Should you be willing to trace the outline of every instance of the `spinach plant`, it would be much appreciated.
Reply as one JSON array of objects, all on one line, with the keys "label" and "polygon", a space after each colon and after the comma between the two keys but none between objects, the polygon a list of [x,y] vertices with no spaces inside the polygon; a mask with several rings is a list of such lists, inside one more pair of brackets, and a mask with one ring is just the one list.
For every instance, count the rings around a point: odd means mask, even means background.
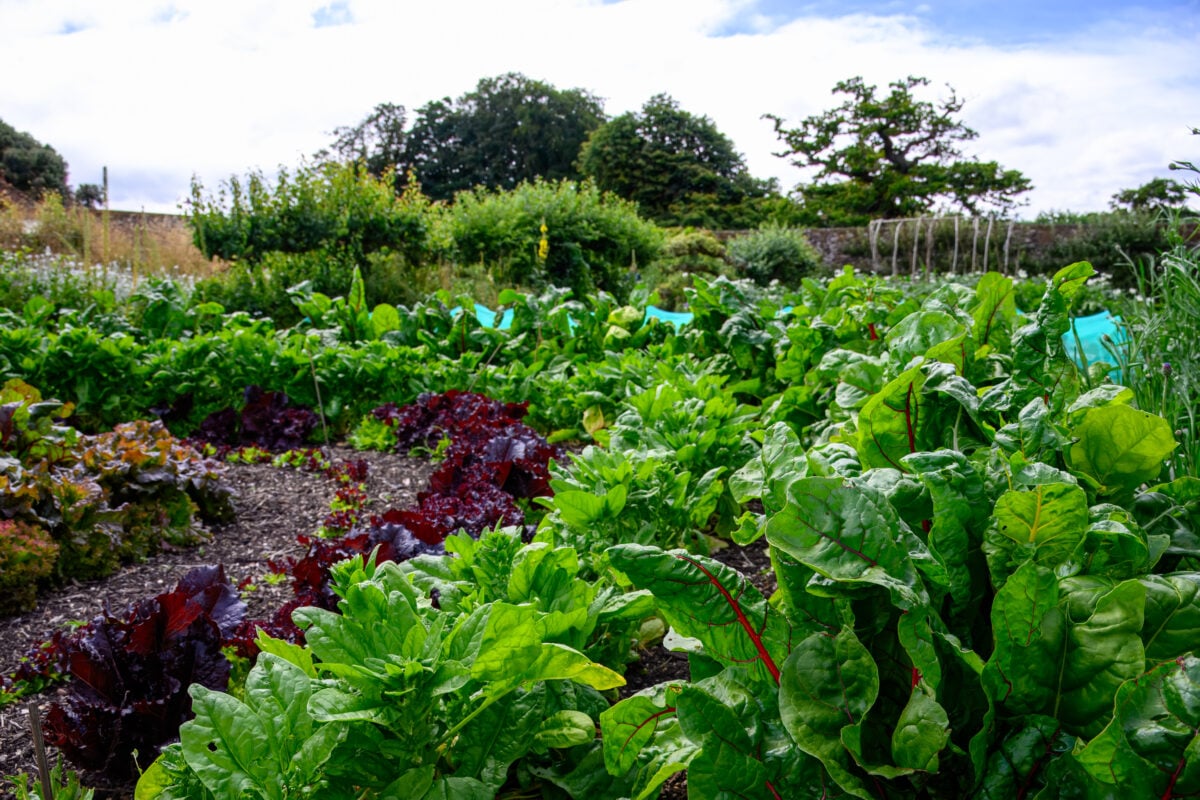
[{"label": "spinach plant", "polygon": [[184,787],[201,785],[213,798],[281,798],[292,793],[316,793],[328,798],[491,798],[532,773],[513,774],[512,766],[523,759],[549,758],[551,751],[593,746],[597,716],[607,703],[598,692],[623,685],[621,676],[555,639],[566,629],[562,612],[543,611],[534,604],[491,601],[463,610],[441,609],[422,595],[395,562],[379,564],[356,557],[333,568],[340,613],[310,607],[295,611],[296,622],[306,631],[306,648],[260,637],[261,658],[249,675],[245,702],[202,687],[192,687],[196,717],[181,728],[181,743],[169,749],[141,779],[138,792],[185,798]]}]

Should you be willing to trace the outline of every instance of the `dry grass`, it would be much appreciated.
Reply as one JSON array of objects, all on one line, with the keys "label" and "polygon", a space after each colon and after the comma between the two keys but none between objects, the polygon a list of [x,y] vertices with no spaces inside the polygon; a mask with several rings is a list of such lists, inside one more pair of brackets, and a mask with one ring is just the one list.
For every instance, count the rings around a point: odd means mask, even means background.
[{"label": "dry grass", "polygon": [[175,215],[95,211],[79,206],[64,207],[57,195],[49,195],[34,206],[0,200],[0,248],[8,250],[24,249],[39,252],[46,250],[70,257],[84,264],[113,264],[126,267],[141,275],[184,274],[197,278],[209,277],[224,270],[226,265],[220,261],[207,259],[196,247],[183,217]]}]

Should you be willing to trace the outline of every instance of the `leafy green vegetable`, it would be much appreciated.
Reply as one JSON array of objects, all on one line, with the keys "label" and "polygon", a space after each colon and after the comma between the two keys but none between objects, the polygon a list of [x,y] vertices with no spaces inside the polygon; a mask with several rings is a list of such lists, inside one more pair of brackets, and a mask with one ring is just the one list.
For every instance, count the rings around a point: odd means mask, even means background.
[{"label": "leafy green vegetable", "polygon": [[1130,492],[1142,483],[1152,481],[1162,472],[1164,461],[1177,446],[1169,424],[1165,419],[1122,405],[1108,405],[1087,410],[1072,432],[1076,440],[1068,452],[1068,458],[1074,470],[1091,479],[1100,494],[1107,495]]}]

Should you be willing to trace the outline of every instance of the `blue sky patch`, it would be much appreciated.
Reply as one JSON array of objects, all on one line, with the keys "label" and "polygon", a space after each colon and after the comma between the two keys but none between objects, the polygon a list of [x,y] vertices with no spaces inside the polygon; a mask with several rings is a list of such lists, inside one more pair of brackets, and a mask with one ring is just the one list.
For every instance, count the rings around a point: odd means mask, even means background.
[{"label": "blue sky patch", "polygon": [[336,0],[331,3],[318,9],[312,15],[315,27],[320,28],[350,24],[354,21],[346,0]]},{"label": "blue sky patch", "polygon": [[937,38],[944,41],[979,42],[998,46],[1051,42],[1087,31],[1100,21],[1117,22],[1140,28],[1156,24],[1167,24],[1177,30],[1181,22],[1195,22],[1200,14],[1200,0],[1178,0],[1171,2],[1130,3],[1126,0],[1055,0],[1010,0],[1002,5],[990,0],[930,0],[915,3],[890,0],[757,0],[716,33],[720,36],[761,33],[805,17],[834,18],[860,14],[880,16],[907,16],[915,18]]}]

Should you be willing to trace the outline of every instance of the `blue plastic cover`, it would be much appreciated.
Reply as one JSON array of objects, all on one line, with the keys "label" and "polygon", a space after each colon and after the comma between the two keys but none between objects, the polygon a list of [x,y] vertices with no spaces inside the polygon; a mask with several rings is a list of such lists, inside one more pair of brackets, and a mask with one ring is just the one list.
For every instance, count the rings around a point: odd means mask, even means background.
[{"label": "blue plastic cover", "polygon": [[1072,356],[1080,366],[1098,361],[1113,363],[1117,360],[1106,345],[1105,337],[1115,345],[1124,345],[1127,340],[1120,318],[1105,311],[1091,316],[1073,318],[1072,323],[1072,331],[1064,335],[1064,341]]},{"label": "blue plastic cover", "polygon": [[[1114,362],[1115,358],[1108,350],[1105,337],[1115,345],[1122,345],[1127,341],[1120,317],[1104,312],[1089,316],[1073,318],[1072,322],[1073,330],[1064,335],[1064,341],[1072,355],[1081,366],[1098,361]],[[474,313],[481,325],[506,330],[510,328],[513,320],[513,309],[507,309],[497,318],[496,312],[477,302],[474,306]],[[655,319],[678,326],[690,324],[694,319],[691,312],[672,312],[647,304],[645,316],[646,320]],[[779,313],[786,314],[792,311],[791,307],[784,307]],[[456,315],[462,311],[457,307],[450,311]],[[1083,360],[1079,355],[1081,349]]]},{"label": "blue plastic cover", "polygon": [[664,310],[652,305],[647,305],[645,315],[647,321],[653,318],[679,326],[690,324],[693,320],[693,314],[690,312],[675,312]]}]

